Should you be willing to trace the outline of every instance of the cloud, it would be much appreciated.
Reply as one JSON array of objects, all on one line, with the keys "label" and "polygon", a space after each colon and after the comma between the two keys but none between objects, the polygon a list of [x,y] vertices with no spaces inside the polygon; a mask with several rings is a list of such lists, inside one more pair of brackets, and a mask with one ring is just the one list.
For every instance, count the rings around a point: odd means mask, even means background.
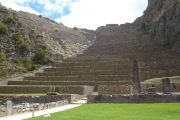
[{"label": "cloud", "polygon": [[36,14],[40,15],[38,14],[40,14],[46,17],[48,17],[52,19],[60,18],[61,16],[65,14],[66,15],[70,13],[69,7],[70,3],[71,3],[75,0],[0,0],[1,4],[9,8],[11,8],[18,11],[20,10]]},{"label": "cloud", "polygon": [[10,8],[14,10],[18,11],[22,10],[20,11],[25,11],[31,13],[40,15],[38,14],[41,14],[37,11],[36,11],[30,7],[18,5],[20,4],[24,4],[22,3],[27,2],[31,0],[0,0],[1,4],[7,7],[8,8]]},{"label": "cloud", "polygon": [[135,19],[143,14],[143,12],[147,6],[147,0],[80,0],[77,2],[75,2],[70,5],[71,11],[72,12],[68,15],[63,16],[62,18],[56,19],[56,21],[64,23],[65,25],[71,27],[75,27],[73,26],[84,28],[95,29],[99,26],[101,26],[107,24],[116,23],[120,24],[128,22],[133,22]]},{"label": "cloud", "polygon": [[82,28],[95,29],[99,26],[105,25],[106,24],[110,24],[114,23],[121,24],[128,22],[133,22],[135,19],[143,14],[143,12],[147,6],[147,1],[149,0],[0,0],[1,4],[9,8],[11,8],[18,11],[20,10],[36,14],[40,14],[44,16],[57,21],[57,22],[61,22],[67,26],[72,27],[78,27]]}]

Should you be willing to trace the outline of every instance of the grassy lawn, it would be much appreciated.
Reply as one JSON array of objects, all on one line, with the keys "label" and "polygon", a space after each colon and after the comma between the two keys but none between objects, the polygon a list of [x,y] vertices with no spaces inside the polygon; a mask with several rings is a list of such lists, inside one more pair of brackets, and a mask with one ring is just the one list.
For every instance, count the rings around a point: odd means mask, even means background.
[{"label": "grassy lawn", "polygon": [[27,94],[0,94],[0,98],[2,96],[6,96],[9,97],[7,96],[13,97],[11,96],[15,97],[26,96],[46,96],[46,94],[41,93],[33,94],[35,93],[31,93]]},{"label": "grassy lawn", "polygon": [[179,103],[175,104],[87,104],[80,107],[69,110],[62,112],[52,114],[51,117],[47,118],[40,116],[42,117],[32,118],[27,120],[180,120],[180,103],[178,104]]},{"label": "grassy lawn", "polygon": [[[141,83],[150,84],[161,84],[162,83],[162,79],[164,78],[152,78],[154,79],[150,79],[143,82]],[[174,77],[169,77],[169,78],[172,84],[173,83],[180,83],[180,76],[172,76]],[[166,78],[166,77],[165,76],[165,78]]]}]

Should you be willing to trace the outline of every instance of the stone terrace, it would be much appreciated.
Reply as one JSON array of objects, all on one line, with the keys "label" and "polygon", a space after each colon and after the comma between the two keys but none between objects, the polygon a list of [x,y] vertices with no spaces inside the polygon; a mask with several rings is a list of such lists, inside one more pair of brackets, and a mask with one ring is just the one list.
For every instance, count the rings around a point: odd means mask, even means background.
[{"label": "stone terrace", "polygon": [[[7,86],[0,86],[0,93],[31,93],[58,92],[64,94],[91,94],[94,92],[98,91],[98,87],[103,88],[107,88],[106,86],[120,85],[123,88],[119,90],[125,89],[124,85],[125,86],[131,86],[128,88],[126,88],[129,94],[132,92],[131,85],[137,83],[134,81],[134,74],[137,74],[137,80],[139,79],[141,81],[152,78],[161,77],[177,76],[180,75],[180,65],[177,64],[180,62],[180,56],[176,53],[168,48],[166,48],[160,44],[156,41],[151,39],[148,35],[145,35],[139,31],[137,26],[133,24],[127,24],[122,26],[114,28],[109,26],[99,28],[96,32],[96,41],[93,46],[92,46],[81,55],[79,55],[75,58],[71,58],[63,61],[63,63],[55,63],[55,67],[44,69],[44,72],[36,73],[35,76],[25,77],[23,81],[9,81]],[[134,70],[134,60],[137,64]],[[95,89],[90,88],[86,86],[94,86]]]}]

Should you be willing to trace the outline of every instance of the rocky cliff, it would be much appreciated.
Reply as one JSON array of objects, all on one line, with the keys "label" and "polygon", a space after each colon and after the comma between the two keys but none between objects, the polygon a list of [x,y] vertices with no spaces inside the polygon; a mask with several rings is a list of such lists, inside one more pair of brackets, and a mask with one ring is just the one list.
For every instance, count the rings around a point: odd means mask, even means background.
[{"label": "rocky cliff", "polygon": [[149,4],[144,14],[141,18],[137,19],[135,23],[140,23],[142,28],[144,32],[149,34],[154,38],[155,38],[163,44],[164,46],[171,47],[175,50],[179,52],[180,52],[180,1],[178,0],[149,0]]}]

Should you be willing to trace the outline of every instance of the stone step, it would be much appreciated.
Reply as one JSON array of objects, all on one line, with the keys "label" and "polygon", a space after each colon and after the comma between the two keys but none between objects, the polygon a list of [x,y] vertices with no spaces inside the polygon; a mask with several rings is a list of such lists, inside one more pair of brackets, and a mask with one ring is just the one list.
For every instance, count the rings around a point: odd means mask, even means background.
[{"label": "stone step", "polygon": [[142,71],[150,71],[152,70],[155,71],[153,70],[158,71],[156,70],[160,71],[163,70],[170,71],[176,69],[178,71],[180,71],[180,66],[175,64],[175,65],[172,66],[164,65],[159,66],[161,65],[157,66],[152,66],[140,67],[139,70]]},{"label": "stone step", "polygon": [[165,69],[167,70],[161,69],[155,69],[144,71],[139,71],[140,76],[140,80],[142,81],[154,78],[168,77],[175,76],[179,76],[180,74],[180,70],[178,70],[175,68],[173,69]]},{"label": "stone step", "polygon": [[77,66],[75,67],[67,67],[53,68],[48,68],[44,69],[44,72],[50,72],[63,71],[84,71],[89,69],[89,66]]},{"label": "stone step", "polygon": [[105,62],[111,61],[115,61],[124,62],[128,62],[131,60],[128,58],[126,59],[121,57],[117,58],[117,57],[112,58],[114,57],[98,57],[95,59],[89,59],[77,58],[73,58],[65,60],[64,62],[91,62],[91,63],[99,61],[107,61]]},{"label": "stone step", "polygon": [[[104,55],[92,55],[84,54],[78,57],[72,58],[67,59],[70,60],[81,60],[86,59],[90,60],[97,59],[101,58],[104,59],[109,58],[107,59],[112,58],[117,58],[121,60],[129,60],[129,58],[124,58],[120,56],[122,55],[118,54]],[[92,58],[93,59],[91,59],[91,58]]]},{"label": "stone step", "polygon": [[[120,67],[122,66],[103,66],[99,67],[93,66],[78,66],[76,67],[66,67],[52,68],[48,68],[44,69],[44,72],[50,72],[65,71],[91,71],[104,70],[119,71],[119,72],[124,71],[126,71],[128,74],[130,70],[130,67],[128,66],[125,67],[125,66]],[[127,69],[124,69],[125,68]]]},{"label": "stone step", "polygon": [[55,67],[69,67],[84,66],[93,66],[91,65],[96,66],[102,66],[107,65],[105,66],[110,65],[108,66],[113,65],[111,66],[116,65],[123,66],[128,65],[131,63],[129,62],[115,61],[107,61],[109,62],[105,61],[99,61],[94,63],[88,62],[90,63],[86,62],[71,62],[57,63],[56,62]]},{"label": "stone step", "polygon": [[82,85],[94,86],[99,85],[118,85],[131,84],[131,82],[129,81],[8,81],[8,85],[23,85],[27,86],[32,85],[40,85],[55,86],[64,86],[79,85],[77,86]]},{"label": "stone step", "polygon": [[35,73],[35,76],[47,76],[45,77],[50,76],[77,76],[88,75],[92,76],[103,75],[118,75],[125,76],[129,76],[127,72],[124,72],[122,75],[122,72],[116,71],[101,71],[103,72],[97,71],[92,71],[88,72],[87,70],[87,72],[83,71],[61,71],[59,72],[47,72]]},{"label": "stone step", "polygon": [[123,75],[105,75],[93,76],[89,75],[86,75],[82,76],[36,76],[28,77],[24,77],[24,80],[28,80],[41,81],[120,81],[129,79],[131,78],[127,75],[121,76]]},{"label": "stone step", "polygon": [[91,64],[93,65],[85,66],[76,66],[62,67],[55,67],[58,68],[62,69],[60,68],[65,69],[70,69],[74,70],[83,69],[87,70],[85,69],[92,69],[90,68],[97,69],[122,69],[127,68],[125,69],[130,69],[130,64],[128,65],[122,64],[118,65],[120,64],[114,64],[116,65],[112,64],[111,65],[109,64],[100,64],[102,65],[96,64]]},{"label": "stone step", "polygon": [[32,85],[10,85],[6,86],[0,86],[0,94],[30,94],[37,93],[39,94],[44,93],[42,94],[46,93],[45,94],[49,92],[52,92],[52,89],[54,89],[54,92],[58,92],[62,94],[84,94],[85,87],[81,86],[55,86],[57,87],[48,86]]},{"label": "stone step", "polygon": [[84,74],[88,74],[86,72],[80,71],[70,71],[64,72],[66,71],[61,71],[59,72],[45,72],[39,73],[35,73],[35,76],[78,76]]}]

